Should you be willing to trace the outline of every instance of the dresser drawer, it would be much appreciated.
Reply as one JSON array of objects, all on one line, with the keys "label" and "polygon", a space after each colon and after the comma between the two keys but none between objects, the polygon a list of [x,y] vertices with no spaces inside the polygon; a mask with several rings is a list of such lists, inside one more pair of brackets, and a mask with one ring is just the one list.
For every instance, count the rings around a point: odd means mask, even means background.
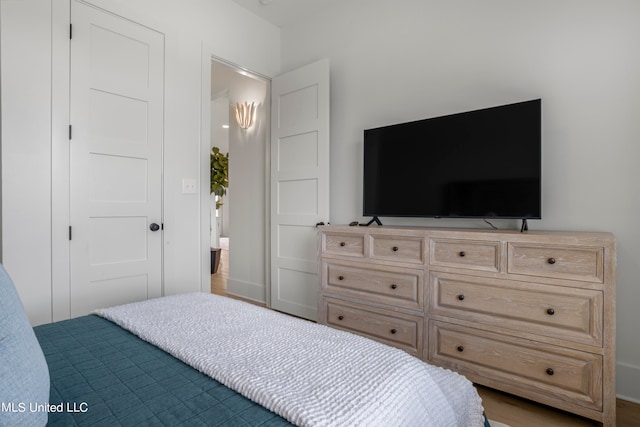
[{"label": "dresser drawer", "polygon": [[516,389],[525,397],[534,397],[539,394],[552,395],[591,409],[602,410],[602,357],[594,354],[552,346],[512,337],[481,331],[441,322],[431,321],[429,327],[430,340],[429,351],[429,360],[441,366],[453,369],[467,376],[471,381],[483,383],[483,377],[493,382],[501,382]]},{"label": "dresser drawer", "polygon": [[589,282],[603,283],[604,273],[603,260],[604,248],[572,247],[508,243],[508,272],[512,274],[520,274],[543,277],[559,278]]},{"label": "dresser drawer", "polygon": [[323,280],[323,291],[355,297],[365,300],[395,306],[404,307],[416,310],[422,310],[423,304],[424,274],[423,270],[403,268],[374,266],[373,265],[333,261],[328,259],[322,263],[323,270],[326,275],[326,280]]},{"label": "dresser drawer", "polygon": [[439,239],[432,238],[430,241],[430,264],[433,266],[440,266],[470,269],[497,272],[500,270],[500,243],[496,242],[465,240]]},{"label": "dresser drawer", "polygon": [[424,239],[420,237],[383,236],[371,235],[371,257],[375,259],[380,259],[419,264],[424,264]]},{"label": "dresser drawer", "polygon": [[432,272],[430,279],[430,314],[454,317],[494,326],[597,346],[602,346],[603,323],[603,295],[601,291],[545,285],[436,272]]},{"label": "dresser drawer", "polygon": [[326,324],[338,328],[354,332],[393,346],[401,348],[417,356],[421,355],[422,347],[423,325],[424,321],[422,317],[414,316],[366,307],[366,306],[333,299],[325,298],[326,310]]},{"label": "dresser drawer", "polygon": [[328,254],[360,257],[364,257],[364,235],[360,234],[344,234],[346,233],[335,234],[326,232],[323,233],[322,248],[322,252]]}]

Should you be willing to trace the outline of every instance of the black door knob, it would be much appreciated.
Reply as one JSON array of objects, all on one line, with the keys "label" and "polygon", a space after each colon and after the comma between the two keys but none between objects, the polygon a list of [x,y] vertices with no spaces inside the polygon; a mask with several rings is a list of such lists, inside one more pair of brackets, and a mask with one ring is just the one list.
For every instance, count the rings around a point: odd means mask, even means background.
[{"label": "black door knob", "polygon": [[151,231],[155,232],[159,230],[160,228],[160,226],[156,223],[151,223],[149,227]]}]

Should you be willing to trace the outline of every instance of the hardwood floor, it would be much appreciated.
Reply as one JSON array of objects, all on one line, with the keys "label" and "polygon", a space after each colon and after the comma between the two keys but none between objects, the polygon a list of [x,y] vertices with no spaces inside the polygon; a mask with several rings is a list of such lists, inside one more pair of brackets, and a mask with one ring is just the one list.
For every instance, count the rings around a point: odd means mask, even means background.
[{"label": "hardwood floor", "polygon": [[226,241],[221,238],[221,257],[217,273],[211,275],[211,293],[226,296],[227,284],[228,279],[229,275],[229,251],[228,238]]},{"label": "hardwood floor", "polygon": [[[483,405],[488,418],[514,427],[582,427],[601,426],[597,422],[526,400],[518,398],[514,396],[481,386],[476,386],[483,401]],[[640,427],[640,404],[617,399],[617,427]]]},{"label": "hardwood floor", "polygon": [[[227,264],[223,264],[222,263],[225,258],[221,258],[221,265],[216,273],[211,275],[211,293],[226,296],[227,285],[228,275],[228,271],[221,271],[224,265],[226,268]],[[221,251],[223,255],[226,251]]]},{"label": "hardwood floor", "polygon": [[[483,400],[483,404],[487,415],[492,420],[507,424],[511,427],[584,427],[599,426],[600,424],[591,420],[561,411],[481,386],[477,386],[479,393]],[[229,273],[229,251],[228,246],[223,243],[219,268],[216,274],[211,275],[211,293],[227,296],[226,292]],[[617,427],[640,427],[640,405],[618,399],[617,404]]]}]

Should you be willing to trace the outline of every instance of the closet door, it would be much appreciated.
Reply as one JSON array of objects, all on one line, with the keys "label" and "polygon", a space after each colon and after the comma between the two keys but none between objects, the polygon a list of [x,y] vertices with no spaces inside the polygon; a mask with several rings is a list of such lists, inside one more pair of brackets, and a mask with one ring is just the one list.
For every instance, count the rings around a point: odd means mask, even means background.
[{"label": "closet door", "polygon": [[314,225],[319,222],[328,222],[329,218],[329,61],[325,59],[273,78],[272,85],[271,189],[271,276],[270,303],[272,308],[315,321],[317,316],[317,296],[319,288],[317,256],[317,233]]},{"label": "closet door", "polygon": [[70,134],[70,313],[72,317],[84,314],[96,308],[161,296],[162,291],[161,258],[162,239],[161,194],[164,36],[140,25],[77,1],[71,1],[72,36],[71,41]]}]

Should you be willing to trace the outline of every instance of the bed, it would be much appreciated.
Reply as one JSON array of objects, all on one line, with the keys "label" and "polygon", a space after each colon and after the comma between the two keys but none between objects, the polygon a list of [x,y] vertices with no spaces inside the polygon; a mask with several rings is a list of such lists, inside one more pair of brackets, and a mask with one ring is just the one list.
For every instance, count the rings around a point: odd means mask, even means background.
[{"label": "bed", "polygon": [[357,425],[486,426],[480,398],[470,382],[458,374],[431,366],[400,350],[354,335],[229,298],[206,294],[177,295],[104,309],[90,315],[30,328],[13,284],[0,266],[0,356],[3,363],[0,367],[0,425],[119,426],[161,425],[210,426]]}]

